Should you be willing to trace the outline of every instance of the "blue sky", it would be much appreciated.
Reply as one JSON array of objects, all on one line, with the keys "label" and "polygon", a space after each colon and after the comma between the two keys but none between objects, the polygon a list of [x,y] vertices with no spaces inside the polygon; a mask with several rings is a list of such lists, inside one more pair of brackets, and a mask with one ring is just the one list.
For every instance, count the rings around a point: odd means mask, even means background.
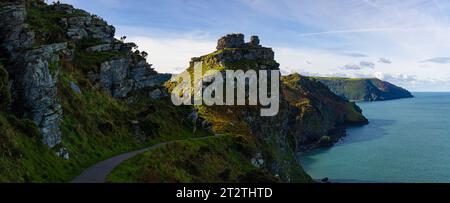
[{"label": "blue sky", "polygon": [[377,77],[405,87],[414,91],[450,91],[450,0],[404,0],[400,1],[384,0],[211,0],[96,0],[61,0],[101,16],[116,28],[118,37],[126,35],[129,41],[137,42],[141,50],[149,52],[149,60],[159,72],[179,72],[187,66],[190,58],[214,51],[217,39],[228,33],[242,32],[248,37],[252,35],[259,35],[263,45],[274,48],[277,59],[284,73],[298,72],[307,75],[358,77]]}]

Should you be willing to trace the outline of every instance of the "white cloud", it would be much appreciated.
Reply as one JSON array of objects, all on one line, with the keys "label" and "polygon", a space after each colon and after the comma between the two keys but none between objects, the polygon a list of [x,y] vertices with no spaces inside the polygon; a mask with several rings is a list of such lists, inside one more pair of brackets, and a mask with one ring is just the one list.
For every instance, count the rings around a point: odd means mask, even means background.
[{"label": "white cloud", "polygon": [[392,61],[386,58],[379,58],[378,62],[380,63],[391,64],[392,62]]},{"label": "white cloud", "polygon": [[216,43],[212,41],[195,39],[185,38],[156,38],[140,36],[132,36],[127,38],[127,41],[131,41],[136,43],[141,51],[146,51],[149,55],[148,60],[158,72],[178,73],[183,71],[189,66],[189,62],[192,57],[196,57],[207,54],[215,50]]},{"label": "white cloud", "polygon": [[436,57],[434,58],[429,59],[419,62],[422,63],[427,63],[431,62],[429,63],[445,64],[449,64],[450,62],[450,57]]}]

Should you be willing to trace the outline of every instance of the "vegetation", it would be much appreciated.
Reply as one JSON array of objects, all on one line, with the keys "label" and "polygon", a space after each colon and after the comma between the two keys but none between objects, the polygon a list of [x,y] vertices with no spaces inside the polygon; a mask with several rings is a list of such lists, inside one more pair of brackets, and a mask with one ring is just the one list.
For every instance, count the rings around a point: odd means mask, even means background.
[{"label": "vegetation", "polygon": [[404,89],[387,82],[385,82],[375,78],[349,78],[329,77],[331,78],[323,77],[312,77],[315,79],[323,83],[329,87],[333,92],[342,97],[349,100],[356,101],[365,101],[384,100],[404,98],[412,97],[411,93]]},{"label": "vegetation", "polygon": [[[134,96],[135,102],[129,104],[125,101],[112,98],[106,92],[93,88],[83,79],[74,79],[81,75],[80,71],[69,72],[68,65],[64,63],[58,88],[64,113],[64,119],[61,125],[63,137],[62,147],[66,148],[70,153],[70,160],[65,160],[55,155],[55,151],[42,144],[42,139],[38,130],[32,121],[19,119],[10,114],[2,112],[0,116],[0,172],[0,182],[66,182],[80,174],[82,170],[99,161],[118,154],[142,148],[147,146],[166,141],[197,137],[202,137],[212,135],[205,131],[198,130],[194,133],[191,125],[186,118],[190,112],[190,108],[176,108],[165,101],[151,101],[143,94]],[[69,82],[74,82],[82,85],[83,94],[77,94],[71,90]],[[136,135],[132,124],[133,120],[137,120],[142,128],[142,134]]]},{"label": "vegetation", "polygon": [[[113,182],[277,182],[281,181],[304,182],[312,182],[311,178],[302,169],[295,158],[297,139],[280,133],[282,119],[263,119],[259,117],[259,106],[252,107],[234,106],[208,106],[182,107],[173,106],[168,98],[153,100],[149,98],[148,93],[151,89],[136,91],[123,99],[114,98],[86,76],[90,72],[98,73],[102,63],[116,57],[138,57],[143,60],[148,53],[122,51],[87,52],[87,48],[102,44],[102,40],[89,38],[74,42],[66,38],[64,30],[58,23],[63,17],[71,17],[84,13],[80,11],[69,14],[62,13],[38,0],[38,6],[27,6],[28,15],[26,21],[36,33],[36,46],[59,42],[68,42],[69,47],[75,51],[72,59],[61,58],[60,62],[50,62],[49,71],[58,78],[58,100],[62,107],[64,114],[61,126],[63,143],[51,150],[42,143],[42,136],[34,122],[22,118],[7,110],[11,102],[11,94],[9,89],[8,72],[0,65],[0,182],[68,182],[78,175],[89,166],[107,158],[123,153],[165,142],[170,142],[127,161],[109,175],[108,181]],[[349,103],[332,93],[321,83],[299,75],[283,78],[283,95],[281,116],[290,116],[288,104],[299,108],[299,114],[293,117],[301,118],[300,126],[305,128],[305,134],[312,133],[319,134],[319,142],[333,142],[334,138],[329,136],[328,127],[337,123],[332,119],[345,117],[345,122],[356,123],[365,119],[356,105]],[[225,54],[246,53],[248,48],[241,49],[224,49],[199,58],[203,63],[204,70],[249,69],[258,69],[264,66],[268,69],[279,69],[275,60],[244,60],[221,63],[219,58]],[[189,117],[194,110],[211,125],[211,129],[197,127]],[[61,148],[70,152],[70,160],[55,155]],[[264,163],[255,164],[254,160],[262,157]],[[72,90],[74,85],[78,86],[81,92]],[[130,49],[136,49],[137,45],[129,44]],[[167,88],[173,87],[173,83],[168,83]],[[187,70],[192,74],[192,66]]]},{"label": "vegetation", "polygon": [[11,101],[11,95],[9,89],[8,72],[4,69],[2,65],[0,63],[0,111],[5,110],[7,109]]},{"label": "vegetation", "polygon": [[87,52],[86,49],[93,46],[99,45],[104,43],[100,39],[86,38],[79,41],[76,45],[75,52],[75,56],[76,60],[74,61],[74,65],[78,69],[82,70],[82,72],[86,73],[92,71],[97,73],[100,71],[100,67],[102,63],[114,57],[124,56],[126,54],[118,51],[111,51],[91,52]]},{"label": "vegetation", "polygon": [[47,6],[46,4],[41,1],[36,1],[38,6],[27,6],[27,14],[26,23],[31,26],[29,27],[36,32],[36,42],[35,46],[39,46],[44,44],[48,44],[61,42],[65,42],[65,33],[64,29],[60,26],[58,22],[64,17],[66,17],[64,13],[60,12],[54,11],[51,6]]},{"label": "vegetation", "polygon": [[[247,143],[242,143],[242,138],[230,135],[212,137],[200,140],[194,140],[174,142],[160,148],[154,149],[128,161],[117,168],[109,175],[108,182],[150,182],[154,183],[165,182],[178,182],[187,183],[200,182],[204,183],[213,182],[255,182],[259,181],[264,182],[277,182],[278,180],[267,173],[261,172],[254,166],[240,152],[243,148],[247,147]],[[260,177],[254,174],[262,174]]]}]

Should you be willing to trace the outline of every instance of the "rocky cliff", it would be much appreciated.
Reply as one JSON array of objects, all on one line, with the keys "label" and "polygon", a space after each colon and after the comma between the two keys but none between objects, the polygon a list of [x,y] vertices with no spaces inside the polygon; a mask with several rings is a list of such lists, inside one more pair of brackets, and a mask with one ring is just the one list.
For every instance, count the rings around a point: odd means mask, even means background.
[{"label": "rocky cliff", "polygon": [[[172,82],[164,83],[172,76],[157,73],[147,61],[148,53],[140,52],[135,44],[114,38],[115,28],[99,17],[65,4],[56,3],[48,5],[39,0],[7,0],[0,3],[0,182],[66,182],[94,163],[114,155],[138,149],[157,143],[181,139],[186,141],[167,145],[139,159],[137,166],[123,168],[126,172],[110,180],[149,182],[311,182],[311,178],[304,172],[296,159],[296,153],[302,150],[325,146],[329,146],[345,134],[345,124],[362,124],[367,122],[357,106],[335,95],[319,82],[297,75],[293,75],[282,78],[280,112],[275,117],[260,117],[258,106],[172,106],[168,92],[173,86]],[[255,35],[246,43],[242,34],[231,34],[220,39],[214,53],[192,59],[188,72],[192,70],[195,62],[202,61],[205,69],[215,69],[223,72],[230,69],[279,70],[279,65],[274,59],[275,53],[269,48],[261,46],[259,38]],[[134,179],[127,179],[130,174],[135,175]],[[201,137],[205,139],[192,140]]]},{"label": "rocky cliff", "polygon": [[0,15],[2,17],[0,35],[3,61],[11,79],[12,107],[20,116],[33,120],[41,129],[44,143],[52,148],[61,142],[61,132],[60,125],[63,114],[60,103],[57,98],[57,85],[60,74],[60,68],[62,61],[76,63],[83,61],[85,56],[89,60],[96,55],[106,55],[103,61],[99,61],[100,67],[88,69],[90,64],[79,64],[85,67],[85,74],[94,82],[102,87],[115,97],[125,97],[130,91],[156,86],[169,77],[157,74],[145,60],[139,52],[133,52],[136,45],[129,43],[124,43],[114,38],[114,28],[98,17],[64,4],[55,4],[48,6],[39,1],[8,1],[0,3],[2,8]]},{"label": "rocky cliff", "polygon": [[[261,117],[259,113],[260,106],[197,106],[198,110],[201,116],[211,123],[214,132],[220,134],[228,133],[241,136],[249,142],[255,143],[254,159],[261,159],[261,164],[256,164],[260,167],[271,172],[285,182],[294,182],[308,179],[297,162],[295,154],[300,151],[325,146],[330,146],[340,138],[345,136],[345,126],[349,124],[367,124],[367,119],[362,116],[360,109],[354,104],[337,96],[321,83],[299,75],[291,75],[282,78],[280,82],[281,91],[280,112],[274,117]],[[274,59],[274,53],[271,48],[261,46],[257,36],[251,37],[251,42],[245,43],[243,34],[230,34],[218,40],[217,51],[207,55],[193,58],[187,71],[192,74],[195,62],[202,62],[204,71],[217,70],[224,74],[226,70],[279,70],[279,65]]]},{"label": "rocky cliff", "polygon": [[414,97],[409,91],[405,89],[392,84],[391,83],[374,78],[363,79],[361,78],[336,78],[318,77],[314,78],[323,83],[330,88],[333,92],[342,97],[349,100],[354,101],[380,101],[398,99],[405,98],[409,98]]},{"label": "rocky cliff", "polygon": [[0,182],[53,182],[65,181],[79,173],[81,169],[94,162],[118,153],[142,147],[170,133],[166,132],[181,129],[188,131],[192,128],[183,124],[167,127],[159,116],[171,114],[186,118],[192,110],[186,109],[167,109],[165,105],[159,105],[160,109],[166,110],[159,115],[154,115],[156,108],[154,103],[166,94],[162,85],[171,75],[157,73],[146,60],[147,53],[138,51],[136,45],[114,38],[115,28],[99,17],[65,4],[56,3],[49,5],[39,0],[9,0],[0,2],[0,152]]}]

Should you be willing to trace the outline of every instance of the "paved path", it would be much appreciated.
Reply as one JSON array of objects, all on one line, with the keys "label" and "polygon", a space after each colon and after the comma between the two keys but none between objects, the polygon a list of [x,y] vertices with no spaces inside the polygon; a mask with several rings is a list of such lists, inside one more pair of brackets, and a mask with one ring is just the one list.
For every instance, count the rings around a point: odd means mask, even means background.
[{"label": "paved path", "polygon": [[72,179],[72,183],[105,183],[108,175],[119,165],[125,161],[136,156],[137,155],[156,148],[172,143],[179,141],[195,140],[199,140],[206,139],[213,137],[224,136],[222,135],[215,135],[217,136],[212,136],[197,138],[192,138],[181,140],[177,140],[156,144],[146,148],[122,154],[97,163],[87,169],[80,175],[73,180]]}]

